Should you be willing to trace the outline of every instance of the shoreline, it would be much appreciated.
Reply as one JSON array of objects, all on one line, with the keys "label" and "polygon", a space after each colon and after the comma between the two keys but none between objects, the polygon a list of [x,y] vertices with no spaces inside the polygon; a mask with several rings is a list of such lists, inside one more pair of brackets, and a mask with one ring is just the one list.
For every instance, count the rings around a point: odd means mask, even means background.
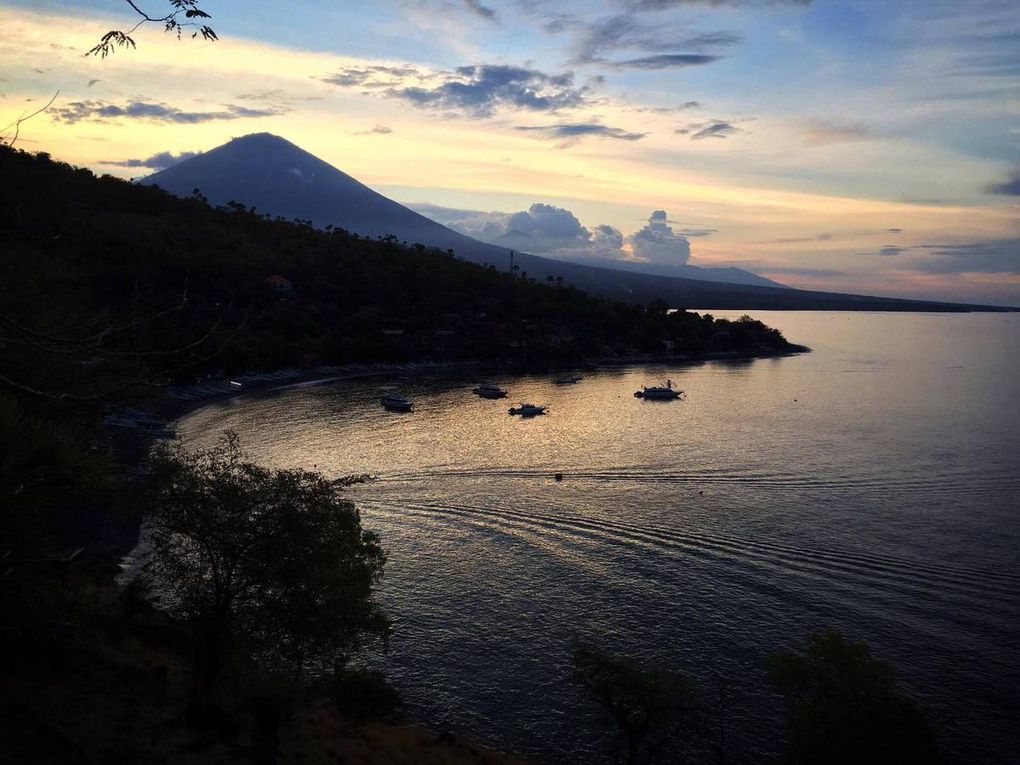
[{"label": "shoreline", "polygon": [[[695,356],[655,356],[641,355],[578,360],[572,364],[536,364],[516,363],[502,364],[490,361],[468,361],[446,362],[424,361],[320,366],[304,370],[292,369],[238,376],[234,379],[242,384],[242,388],[232,388],[229,381],[224,380],[179,388],[171,385],[155,398],[138,401],[135,408],[153,414],[167,426],[210,406],[254,396],[357,379],[405,374],[420,374],[476,371],[480,373],[521,375],[550,372],[661,365],[687,366],[710,362],[743,361],[794,356],[812,352],[808,346],[792,344],[790,348],[781,350],[744,352],[716,352]],[[149,437],[150,444],[157,439]]]},{"label": "shoreline", "polygon": [[[432,361],[321,366],[307,369],[288,369],[243,375],[233,378],[242,388],[231,387],[229,378],[186,386],[168,386],[152,397],[134,400],[109,412],[100,426],[102,438],[120,469],[120,480],[130,485],[145,473],[144,462],[156,441],[176,437],[174,426],[182,420],[209,407],[283,391],[329,384],[342,381],[406,374],[429,374],[476,371],[480,374],[523,374],[662,365],[689,366],[712,362],[740,362],[799,355],[812,351],[807,346],[793,344],[787,349],[746,352],[717,352],[695,356],[659,356],[643,355],[581,359],[575,363],[554,365],[473,361],[442,362]],[[140,520],[125,518],[96,530],[92,559],[115,572],[120,570],[120,564],[137,545],[140,532]]]}]

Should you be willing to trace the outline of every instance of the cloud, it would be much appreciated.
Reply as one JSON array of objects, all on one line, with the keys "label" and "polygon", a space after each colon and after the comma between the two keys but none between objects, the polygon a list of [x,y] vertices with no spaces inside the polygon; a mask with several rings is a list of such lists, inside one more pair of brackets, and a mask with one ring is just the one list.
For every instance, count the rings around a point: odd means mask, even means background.
[{"label": "cloud", "polygon": [[674,266],[686,264],[690,257],[690,244],[686,236],[673,232],[664,211],[653,212],[646,227],[628,237],[613,226],[602,224],[589,228],[583,226],[571,210],[537,202],[524,211],[512,213],[460,210],[429,205],[412,205],[417,211],[464,234],[494,244],[521,251],[583,262],[602,261],[620,261],[662,264]]},{"label": "cloud", "polygon": [[824,232],[816,235],[800,237],[782,238],[762,241],[761,244],[792,244],[825,241],[830,241],[834,239],[834,235],[828,232]]},{"label": "cloud", "polygon": [[395,67],[377,66],[348,68],[322,78],[326,82],[342,87],[362,87],[383,97],[399,99],[418,107],[454,113],[476,118],[487,118],[499,111],[519,111],[550,112],[586,105],[590,99],[590,89],[586,86],[575,86],[572,73],[552,75],[533,69],[515,66],[480,64],[460,67],[451,71],[428,72],[412,67]]},{"label": "cloud", "polygon": [[[734,45],[742,40],[739,36],[727,32],[695,33],[684,25],[673,23],[646,24],[630,13],[606,17],[589,23],[575,22],[569,25],[578,31],[572,45],[572,62],[576,64],[602,63],[612,65],[626,65],[627,62],[614,62],[605,58],[612,53],[628,50],[676,57],[671,65],[676,67],[686,57],[704,54],[706,49],[715,49]],[[633,66],[625,68],[666,68],[669,57],[661,59],[658,66]],[[689,66],[695,63],[709,63],[708,59],[702,61],[689,61],[683,65]],[[657,57],[651,56],[644,59],[638,58],[632,61],[651,61]],[[719,56],[711,56],[710,60],[716,60]]]},{"label": "cloud", "polygon": [[866,125],[858,122],[835,122],[816,119],[807,121],[803,128],[803,136],[808,145],[817,146],[835,143],[865,140],[872,137],[870,130]]},{"label": "cloud", "polygon": [[645,137],[647,133],[629,132],[625,130],[593,123],[563,123],[549,126],[519,126],[514,130],[533,134],[546,139],[560,141],[562,146],[571,145],[586,137],[596,137],[627,141],[636,141]]},{"label": "cloud", "polygon": [[652,213],[646,226],[631,236],[628,240],[634,256],[638,260],[652,263],[672,265],[686,265],[691,256],[691,248],[689,238],[675,232],[669,224],[666,212],[659,210]]},{"label": "cloud", "polygon": [[671,68],[676,69],[707,64],[718,60],[719,56],[703,54],[660,54],[651,56],[621,61],[612,62],[612,68],[619,69],[655,70]]},{"label": "cloud", "polygon": [[393,133],[393,129],[388,126],[382,125],[376,125],[370,129],[356,132],[353,135],[374,135],[372,134],[387,135]]},{"label": "cloud", "polygon": [[614,5],[620,6],[632,11],[659,11],[682,8],[694,5],[706,5],[715,7],[726,6],[736,7],[745,6],[792,5],[803,6],[812,5],[812,0],[615,0]]},{"label": "cloud", "polygon": [[665,115],[675,114],[676,113],[701,108],[702,104],[700,102],[691,100],[674,106],[658,106],[654,107],[640,106],[631,107],[631,111],[643,113],[651,113]]},{"label": "cloud", "polygon": [[505,230],[493,242],[516,249],[537,253],[546,253],[564,250],[587,249],[591,243],[591,234],[569,210],[545,204],[535,203],[528,210],[510,214],[505,221]]},{"label": "cloud", "polygon": [[897,256],[905,252],[907,248],[896,246],[885,246],[880,249],[878,254],[882,256]]},{"label": "cloud", "polygon": [[660,210],[652,212],[645,226],[627,237],[618,229],[605,223],[588,228],[568,209],[536,202],[526,210],[512,213],[479,211],[449,208],[427,204],[409,204],[412,209],[461,233],[491,244],[519,251],[590,264],[635,266],[640,265],[660,267],[650,272],[676,275],[669,268],[687,265],[691,257],[691,244],[688,236],[704,236],[714,233],[715,229],[694,229],[692,234],[674,230],[665,211]]},{"label": "cloud", "polygon": [[618,250],[623,242],[622,234],[608,226],[597,226],[593,232],[584,227],[573,213],[567,209],[541,203],[533,203],[528,210],[511,213],[462,210],[430,205],[414,205],[417,211],[460,232],[487,242],[513,249],[539,254],[562,253],[590,253],[596,248]]},{"label": "cloud", "polygon": [[679,128],[674,131],[675,134],[684,135],[690,135],[691,140],[701,140],[709,138],[715,138],[724,139],[743,131],[727,121],[714,120],[709,122],[697,123],[693,123],[683,128]]},{"label": "cloud", "polygon": [[53,108],[48,112],[52,119],[68,124],[75,124],[81,122],[105,122],[121,119],[132,119],[159,123],[184,124],[195,124],[213,121],[268,117],[286,113],[286,109],[274,108],[257,109],[227,104],[223,110],[200,112],[182,110],[161,102],[133,100],[122,106],[98,100],[71,102],[64,106]]},{"label": "cloud", "polygon": [[182,152],[176,155],[168,151],[164,151],[153,155],[145,159],[129,159],[112,161],[108,161],[103,164],[132,168],[146,168],[154,170],[162,170],[173,166],[187,159],[197,156],[201,152]]},{"label": "cloud", "polygon": [[848,272],[832,269],[801,267],[792,267],[760,265],[757,270],[764,273],[775,274],[782,274],[815,277],[837,277],[846,276]]},{"label": "cloud", "polygon": [[463,0],[465,6],[476,15],[488,21],[497,22],[498,18],[497,14],[493,8],[485,5],[478,0]]},{"label": "cloud", "polygon": [[329,75],[319,78],[321,81],[341,87],[365,86],[370,88],[389,87],[402,79],[415,77],[420,78],[429,77],[429,73],[412,66],[369,65],[371,66],[347,67]]},{"label": "cloud", "polygon": [[624,255],[622,249],[625,241],[622,232],[608,224],[599,224],[592,230],[592,244],[593,254],[598,258],[618,259]]},{"label": "cloud", "polygon": [[1016,196],[1020,196],[1020,168],[1018,168],[1004,181],[990,184],[985,188],[989,193],[1001,195]]},{"label": "cloud", "polygon": [[1020,274],[1020,238],[977,241],[960,244],[932,244],[918,245],[914,249],[930,252],[935,256],[921,261],[915,266],[919,270],[930,274],[978,273]]},{"label": "cloud", "polygon": [[883,236],[902,233],[903,229],[899,228],[887,228],[880,230],[857,230],[843,231],[838,233],[824,232],[808,236],[763,240],[756,243],[765,245],[782,244],[792,244],[837,241],[864,237]]}]

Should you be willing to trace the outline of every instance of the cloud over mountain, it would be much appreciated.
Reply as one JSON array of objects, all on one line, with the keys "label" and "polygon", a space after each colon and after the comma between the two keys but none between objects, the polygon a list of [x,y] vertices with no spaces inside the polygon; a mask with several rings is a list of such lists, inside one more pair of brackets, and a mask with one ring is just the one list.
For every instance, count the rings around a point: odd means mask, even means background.
[{"label": "cloud over mountain", "polygon": [[168,151],[163,151],[144,159],[132,159],[109,161],[103,164],[133,168],[145,168],[153,170],[162,170],[173,166],[185,160],[198,155],[200,152],[182,152],[176,155]]},{"label": "cloud over mountain", "polygon": [[[570,210],[552,205],[535,203],[528,210],[511,213],[459,210],[429,205],[415,206],[420,212],[464,234],[512,249],[538,254],[571,259],[628,261],[674,266],[686,265],[692,256],[689,237],[673,229],[664,211],[653,211],[645,226],[629,237],[616,228],[602,223],[590,229],[584,226]],[[712,231],[703,229],[696,232],[707,236]]]},{"label": "cloud over mountain", "polygon": [[691,258],[691,248],[689,239],[685,236],[675,232],[670,225],[665,211],[659,210],[652,213],[646,226],[639,230],[629,238],[634,257],[639,260],[658,264],[685,265]]}]

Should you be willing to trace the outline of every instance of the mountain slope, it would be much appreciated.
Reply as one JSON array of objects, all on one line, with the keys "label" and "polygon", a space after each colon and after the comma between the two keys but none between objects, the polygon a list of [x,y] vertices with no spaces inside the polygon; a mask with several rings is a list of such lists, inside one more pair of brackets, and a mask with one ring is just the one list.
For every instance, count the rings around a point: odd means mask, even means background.
[{"label": "mountain slope", "polygon": [[[369,238],[393,235],[399,240],[454,251],[459,258],[505,270],[510,267],[507,249],[483,243],[452,230],[376,192],[346,174],[282,138],[265,133],[245,136],[141,180],[141,184],[154,185],[179,196],[190,196],[196,188],[215,206],[235,201],[270,215],[309,220],[317,227],[336,226]],[[754,286],[632,272],[517,253],[514,262],[521,272],[539,281],[559,279],[596,295],[638,302],[662,299],[672,306],[688,308],[880,310],[930,310],[935,311],[988,310],[984,307],[796,290],[783,287]]]}]

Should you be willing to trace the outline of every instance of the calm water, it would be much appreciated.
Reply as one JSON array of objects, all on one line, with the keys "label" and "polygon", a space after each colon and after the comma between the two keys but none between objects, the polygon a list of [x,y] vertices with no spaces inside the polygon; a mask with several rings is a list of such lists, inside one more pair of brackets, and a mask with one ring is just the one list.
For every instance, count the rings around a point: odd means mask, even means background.
[{"label": "calm water", "polygon": [[[609,648],[698,676],[710,699],[726,688],[728,762],[757,762],[781,747],[782,706],[765,685],[762,661],[777,648],[798,646],[809,629],[832,625],[896,666],[902,685],[928,708],[951,750],[968,762],[1014,763],[1020,743],[1020,316],[760,312],[757,316],[815,351],[801,356],[748,362],[589,371],[577,386],[556,387],[549,376],[491,376],[511,391],[510,403],[526,400],[551,406],[550,415],[525,421],[506,415],[507,402],[482,401],[469,393],[473,377],[376,378],[296,390],[200,411],[181,425],[186,440],[207,445],[228,427],[238,431],[251,454],[268,465],[315,467],[328,474],[371,472],[381,480],[355,492],[367,525],[381,532],[391,557],[381,595],[397,629],[386,667],[419,719],[500,746],[577,763],[605,759],[604,721],[569,681],[569,644],[573,637],[596,637]],[[632,391],[667,377],[687,390],[687,401],[641,402]],[[397,388],[416,400],[412,415],[387,414],[377,405],[380,392]]]}]

